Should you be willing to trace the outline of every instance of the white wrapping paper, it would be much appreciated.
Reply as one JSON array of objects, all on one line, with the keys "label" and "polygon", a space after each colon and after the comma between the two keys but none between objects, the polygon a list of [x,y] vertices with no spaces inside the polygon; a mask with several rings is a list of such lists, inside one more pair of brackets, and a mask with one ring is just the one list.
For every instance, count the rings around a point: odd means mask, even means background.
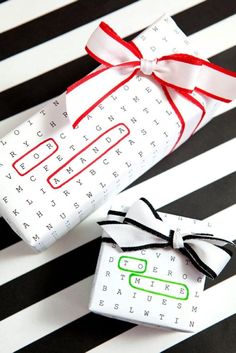
[{"label": "white wrapping paper", "polygon": [[[205,276],[192,265],[189,259],[176,250],[169,247],[163,249],[159,248],[123,252],[117,244],[102,243],[92,290],[89,307],[91,311],[103,315],[150,326],[159,326],[182,331],[193,332],[198,328],[204,318],[204,314],[201,310],[201,294],[204,288]],[[213,229],[209,222],[158,212],[160,216],[172,230],[181,229],[181,232],[188,234],[201,231],[211,233]],[[107,218],[123,222],[122,217],[112,215]],[[103,237],[108,235],[103,231]]]},{"label": "white wrapping paper", "polygon": [[[0,213],[20,237],[32,247],[38,251],[45,249],[70,230],[108,198],[119,192],[159,161],[171,151],[180,134],[181,124],[161,88],[149,78],[139,74],[107,98],[73,129],[67,115],[65,93],[59,97],[7,135],[0,142]],[[138,36],[134,41],[145,56],[151,59],[155,57],[177,52],[182,52],[197,55],[190,45],[186,37],[170,17],[164,16]],[[199,109],[193,105],[191,112],[184,98],[179,97],[175,100],[183,116],[187,116],[184,133],[177,146],[190,137],[200,118]],[[195,93],[194,94],[205,107],[207,112],[198,129],[210,120],[216,105],[215,101]]]}]

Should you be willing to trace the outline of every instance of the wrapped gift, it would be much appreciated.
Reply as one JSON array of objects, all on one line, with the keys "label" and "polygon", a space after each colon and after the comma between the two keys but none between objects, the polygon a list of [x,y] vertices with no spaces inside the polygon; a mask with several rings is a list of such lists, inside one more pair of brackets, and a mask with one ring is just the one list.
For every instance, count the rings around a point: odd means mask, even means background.
[{"label": "wrapped gift", "polygon": [[99,223],[103,229],[102,243],[92,290],[89,308],[96,313],[139,324],[160,326],[190,332],[197,330],[204,314],[201,310],[201,294],[203,290],[206,276],[214,279],[220,272],[229,260],[232,254],[228,249],[222,247],[227,244],[235,245],[228,240],[212,235],[214,227],[208,222],[182,217],[155,211],[153,207],[146,199],[142,198],[136,202],[125,212],[110,210],[106,220]]},{"label": "wrapped gift", "polygon": [[0,213],[20,237],[35,249],[39,251],[46,248],[76,225],[110,196],[119,192],[143,173],[175,149],[212,118],[214,110],[220,101],[229,102],[235,93],[235,75],[199,58],[187,39],[171,18],[164,16],[129,43],[124,41],[106,23],[101,23],[89,40],[86,48],[88,53],[101,64],[97,69],[67,89],[65,93],[53,100],[41,110],[11,132],[0,141]]}]

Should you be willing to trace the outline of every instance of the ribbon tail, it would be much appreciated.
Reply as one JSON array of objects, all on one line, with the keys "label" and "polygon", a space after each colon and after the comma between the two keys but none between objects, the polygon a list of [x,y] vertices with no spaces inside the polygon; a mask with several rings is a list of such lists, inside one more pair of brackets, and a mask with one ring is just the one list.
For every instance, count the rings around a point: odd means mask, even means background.
[{"label": "ribbon tail", "polygon": [[202,67],[197,84],[196,90],[214,99],[222,101],[227,103],[236,98],[236,73],[229,70],[227,70],[209,62],[202,60]]},{"label": "ribbon tail", "polygon": [[186,243],[184,249],[187,255],[191,261],[198,269],[209,277],[213,279],[221,272],[231,258],[231,253],[220,247],[203,240],[196,239],[194,240],[190,240]]},{"label": "ribbon tail", "polygon": [[212,234],[206,233],[191,233],[193,234],[183,236],[183,239],[184,241],[193,239],[192,240],[196,239],[203,240],[207,241],[207,242],[222,248],[222,246],[229,245],[235,246],[235,243],[227,239],[216,237]]},{"label": "ribbon tail", "polygon": [[185,244],[185,247],[178,250],[189,259],[194,267],[209,278],[214,279],[217,277],[217,274],[202,261],[194,250],[187,244]]},{"label": "ribbon tail", "polygon": [[123,67],[111,67],[107,68],[101,68],[93,72],[77,82],[67,89],[66,99],[66,103],[68,115],[74,129],[78,125],[81,120],[85,117],[105,99],[122,86],[127,82],[136,74],[137,70],[129,67],[125,68]]}]

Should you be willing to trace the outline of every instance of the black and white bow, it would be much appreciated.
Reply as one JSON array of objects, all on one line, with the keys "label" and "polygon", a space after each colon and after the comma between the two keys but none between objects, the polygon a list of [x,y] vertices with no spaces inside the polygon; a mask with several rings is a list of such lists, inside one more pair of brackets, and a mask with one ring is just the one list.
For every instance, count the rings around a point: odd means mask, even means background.
[{"label": "black and white bow", "polygon": [[[162,248],[170,246],[174,249],[178,249],[184,256],[188,257],[194,266],[205,275],[213,279],[220,273],[232,256],[232,251],[222,247],[227,244],[236,245],[232,242],[225,239],[216,237],[209,233],[193,232],[183,233],[179,227],[171,229],[169,223],[162,219],[148,200],[141,198],[130,207],[127,213],[109,210],[108,216],[108,220],[98,222],[105,232],[102,239],[103,242],[114,243],[118,244],[123,251],[134,251],[151,248]],[[119,216],[122,221],[116,219]]]}]

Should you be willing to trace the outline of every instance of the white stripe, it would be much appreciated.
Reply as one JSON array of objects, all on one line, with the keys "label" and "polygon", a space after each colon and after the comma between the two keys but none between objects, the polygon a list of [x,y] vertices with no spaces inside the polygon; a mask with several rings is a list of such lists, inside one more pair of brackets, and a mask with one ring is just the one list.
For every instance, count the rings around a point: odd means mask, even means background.
[{"label": "white stripe", "polygon": [[235,14],[219,22],[197,32],[191,35],[191,43],[195,46],[193,47],[199,48],[199,52],[201,56],[207,58],[215,55],[222,51],[232,47],[236,44],[235,36],[236,14]]},{"label": "white stripe", "polygon": [[[0,323],[0,335],[3,339],[0,342],[0,351],[6,353],[14,351],[23,347],[28,344],[49,334],[59,328],[88,313],[88,299],[90,294],[92,281],[92,276],[91,276],[57,293],[26,308],[7,318]],[[217,309],[210,307],[215,311],[214,315],[209,310],[209,316],[212,320],[209,325],[211,325],[225,317],[230,316],[235,308],[234,304],[234,300],[229,301],[226,297],[220,308],[217,304]],[[227,291],[227,287],[235,286],[236,276],[230,279],[210,289],[205,292],[206,303],[208,306],[208,301],[212,293],[212,289],[214,288],[214,294],[212,297],[216,298],[216,304],[222,289],[226,289],[225,297],[231,292],[233,298],[233,291]],[[206,219],[212,221],[217,221],[218,217],[222,222],[227,222],[228,218],[228,210],[231,216],[231,209],[226,209]],[[161,332],[157,329],[151,329],[138,327],[139,330],[143,330],[149,335],[156,337],[156,333],[161,334],[165,337],[165,331]],[[101,350],[99,346],[99,352],[109,352],[110,345],[113,352],[113,340],[106,342],[109,346],[108,350]],[[177,336],[180,340],[186,334],[177,332]],[[142,344],[144,344],[145,340],[142,334]],[[156,350],[147,350],[151,352],[159,352]],[[228,301],[228,306],[226,305],[225,301]],[[209,290],[211,294],[207,296]],[[173,331],[171,335],[176,335]],[[120,346],[118,335],[118,345]],[[133,348],[137,348],[135,344]],[[121,352],[118,348],[117,352]]]},{"label": "white stripe", "polygon": [[[236,169],[236,162],[232,154],[236,147],[236,137],[234,139],[216,147],[163,173],[152,178],[118,195],[115,200],[119,203],[122,201],[132,203],[140,197],[144,196],[151,201],[157,209],[184,196],[235,171]],[[95,238],[100,235],[100,228],[96,225],[96,221],[104,217],[111,203],[115,205],[111,199],[109,202],[83,222],[53,246],[46,251],[36,255],[22,242],[20,242],[1,251],[0,262],[0,274],[1,284],[5,283],[61,255]]]},{"label": "white stripe", "polygon": [[[84,280],[75,284],[21,311],[2,321],[0,325],[0,332],[3,339],[0,343],[1,352],[9,353],[21,348],[43,337],[88,313],[88,300],[92,282],[92,276]],[[92,352],[103,353],[112,351],[118,353],[125,349],[130,352],[144,352],[144,346],[151,352],[158,352],[194,335],[185,333],[167,331],[163,331],[156,328],[152,329],[145,327],[138,326],[108,341],[102,345],[90,351]],[[202,311],[207,310],[208,315],[203,315],[204,320],[201,326],[201,330],[205,329],[235,313],[235,309],[234,290],[236,290],[236,275],[205,291],[202,297]],[[221,302],[220,306],[217,304]]]},{"label": "white stripe", "polygon": [[107,214],[109,207],[108,203],[94,213],[78,226],[61,239],[55,243],[55,245],[43,252],[38,254],[36,254],[22,241],[4,249],[0,253],[0,285],[1,285],[50,261],[94,239],[101,235],[101,229],[97,226],[96,222]]},{"label": "white stripe", "polygon": [[72,321],[87,314],[88,312],[88,301],[93,275],[87,278],[31,306],[7,318],[0,323],[0,351],[3,353],[11,353],[50,333]]},{"label": "white stripe", "polygon": [[99,24],[101,20],[105,21],[112,25],[119,33],[122,37],[133,33],[149,25],[157,19],[164,12],[170,13],[171,15],[201,2],[198,0],[187,1],[189,0],[179,0],[174,2],[170,0],[163,3],[151,0],[142,0],[111,13],[87,24],[30,49],[22,52],[2,61],[0,67],[0,91],[2,91],[33,78],[64,64],[85,55],[85,46],[88,39],[94,30]]},{"label": "white stripe", "polygon": [[[91,353],[108,353],[112,351],[114,353],[119,353],[123,351],[133,353],[153,352],[158,353],[192,336],[197,333],[186,333],[163,330],[156,328],[152,329],[145,327],[138,326],[116,337],[89,351]],[[199,332],[223,320],[236,313],[236,303],[235,299],[236,283],[236,275],[230,278],[210,288],[203,293],[202,300],[202,312],[207,313],[206,315],[202,315],[202,319],[201,329],[197,332]]]},{"label": "white stripe", "polygon": [[233,205],[217,213],[217,217],[215,217],[215,215],[208,217],[208,221],[210,222],[214,222],[214,227],[219,228],[217,229],[222,229],[222,225],[224,228],[224,235],[227,239],[232,240],[236,240],[236,235],[235,237],[227,236],[227,234],[231,234],[232,230],[232,228],[236,234],[236,216],[235,218],[236,212],[236,204]]},{"label": "white stripe", "polygon": [[51,12],[76,1],[77,0],[59,0],[35,1],[32,7],[32,0],[12,0],[1,4],[0,13],[0,33],[21,25],[27,22]]},{"label": "white stripe", "polygon": [[[223,177],[236,171],[236,160],[234,157],[233,152],[236,148],[236,138],[233,139],[222,144],[173,168],[148,180],[149,188],[145,192],[145,197],[152,203],[155,208],[161,207],[190,193]],[[128,206],[132,205],[133,200],[142,197],[144,193],[143,183],[141,183],[136,186],[129,189],[124,193],[119,194],[116,198],[117,203],[123,203]]]}]

